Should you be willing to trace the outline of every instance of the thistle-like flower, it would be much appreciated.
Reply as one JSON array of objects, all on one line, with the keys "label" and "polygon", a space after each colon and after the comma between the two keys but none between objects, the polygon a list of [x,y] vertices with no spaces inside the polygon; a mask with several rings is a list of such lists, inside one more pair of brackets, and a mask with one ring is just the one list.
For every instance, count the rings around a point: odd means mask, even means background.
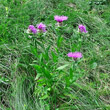
[{"label": "thistle-like flower", "polygon": [[37,23],[37,28],[39,32],[46,32],[46,25],[42,23],[38,24]]},{"label": "thistle-like flower", "polygon": [[28,32],[31,32],[35,34],[37,33],[37,29],[32,25],[29,25],[28,30]]},{"label": "thistle-like flower", "polygon": [[82,58],[82,53],[80,52],[70,52],[66,55],[69,57],[71,57],[75,59],[80,58]]},{"label": "thistle-like flower", "polygon": [[89,31],[87,31],[85,26],[81,24],[81,25],[78,26],[79,32],[83,33],[87,33]]},{"label": "thistle-like flower", "polygon": [[55,17],[54,15],[54,20],[58,21],[57,22],[56,26],[57,25],[58,26],[62,26],[63,22],[64,21],[68,19],[68,17],[66,16],[60,16],[56,15]]},{"label": "thistle-like flower", "polygon": [[66,16],[60,16],[56,15],[55,17],[54,15],[54,19],[58,22],[62,22],[68,19],[68,17]]}]

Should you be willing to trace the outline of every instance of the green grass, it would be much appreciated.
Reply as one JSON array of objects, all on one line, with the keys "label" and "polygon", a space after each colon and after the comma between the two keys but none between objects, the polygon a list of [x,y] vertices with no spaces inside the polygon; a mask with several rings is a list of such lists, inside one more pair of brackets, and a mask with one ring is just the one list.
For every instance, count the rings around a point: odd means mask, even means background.
[{"label": "green grass", "polygon": [[[110,17],[109,13],[110,7],[109,1],[105,0],[106,1],[100,0],[99,4],[95,3],[93,0],[91,5],[89,0],[26,0],[0,0],[0,9],[3,11],[0,11],[0,109],[3,110],[110,110],[110,89],[109,85],[110,81],[110,23]],[[42,35],[33,35],[33,39],[29,39],[27,33],[24,33],[30,24],[36,25],[42,21],[47,27],[47,33]],[[55,25],[54,16],[57,15],[63,15],[68,16],[68,20],[63,23],[64,26],[56,29]],[[75,62],[70,58],[67,57],[67,53],[72,51],[79,51],[83,53],[83,58]],[[82,24],[86,26],[88,33],[86,34],[78,34],[78,24]]]}]

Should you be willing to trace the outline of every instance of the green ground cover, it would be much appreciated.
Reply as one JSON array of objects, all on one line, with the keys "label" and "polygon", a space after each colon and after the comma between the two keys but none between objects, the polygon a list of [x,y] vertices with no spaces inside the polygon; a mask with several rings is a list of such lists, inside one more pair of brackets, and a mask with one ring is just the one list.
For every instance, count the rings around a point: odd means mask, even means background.
[{"label": "green ground cover", "polygon": [[[44,0],[0,0],[0,110],[110,110],[110,4],[109,0]],[[33,38],[28,38],[29,34],[26,31],[29,25],[35,25],[41,22],[44,23],[47,29],[46,33],[30,34]],[[68,17],[68,20],[64,21],[62,27],[56,27],[56,22],[54,19],[54,15],[63,15]],[[76,51],[82,52],[83,57],[76,61],[66,55],[70,52],[74,52]],[[82,33],[78,32],[78,24],[83,24],[86,28],[89,33]]]}]

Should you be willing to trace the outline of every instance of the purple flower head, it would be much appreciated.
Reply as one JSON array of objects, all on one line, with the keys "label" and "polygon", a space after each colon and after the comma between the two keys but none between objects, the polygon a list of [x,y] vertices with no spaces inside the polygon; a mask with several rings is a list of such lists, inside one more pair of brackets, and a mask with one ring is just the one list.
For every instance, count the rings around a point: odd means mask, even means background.
[{"label": "purple flower head", "polygon": [[37,29],[35,28],[34,27],[31,31],[35,34],[37,33]]},{"label": "purple flower head", "polygon": [[32,26],[34,25],[29,25],[29,27],[28,27],[30,30],[36,27]]},{"label": "purple flower head", "polygon": [[69,56],[67,57],[72,57],[73,55],[72,51],[71,53],[70,51],[67,55]]},{"label": "purple flower head", "polygon": [[32,25],[29,25],[28,29],[33,33],[36,34],[37,33],[37,29]]},{"label": "purple flower head", "polygon": [[54,15],[54,20],[56,20],[56,21],[61,23],[62,22],[68,19],[68,17],[66,16],[60,16],[56,15],[55,17]]},{"label": "purple flower head", "polygon": [[37,27],[40,31],[45,32],[46,32],[46,25],[42,23],[38,24],[37,23]]},{"label": "purple flower head", "polygon": [[75,59],[80,58],[82,58],[82,53],[80,52],[70,52],[66,55],[69,57],[71,57]]},{"label": "purple flower head", "polygon": [[81,24],[81,25],[78,26],[80,32],[83,33],[84,32],[85,33],[89,32],[87,31],[85,26]]}]

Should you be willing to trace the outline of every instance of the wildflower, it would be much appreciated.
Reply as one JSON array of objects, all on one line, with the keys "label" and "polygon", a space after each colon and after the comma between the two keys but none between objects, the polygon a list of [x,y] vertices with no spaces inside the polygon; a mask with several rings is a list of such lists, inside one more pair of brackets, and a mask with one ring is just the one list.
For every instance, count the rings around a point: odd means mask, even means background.
[{"label": "wildflower", "polygon": [[37,23],[37,28],[39,31],[40,32],[46,32],[46,25],[42,23],[38,24]]},{"label": "wildflower", "polygon": [[27,29],[26,32],[28,34],[31,32],[30,29]]},{"label": "wildflower", "polygon": [[84,32],[85,33],[89,32],[87,31],[85,26],[81,24],[81,25],[78,26],[80,32],[83,33]]},{"label": "wildflower", "polygon": [[31,39],[33,37],[30,35],[27,37]]},{"label": "wildflower", "polygon": [[72,57],[73,55],[73,53],[71,52],[67,54],[69,56],[67,57]]},{"label": "wildflower", "polygon": [[66,16],[60,16],[56,15],[55,17],[54,15],[54,20],[56,20],[57,21],[56,26],[60,27],[61,26],[63,25],[63,21],[67,20],[69,18]]},{"label": "wildflower", "polygon": [[28,29],[32,29],[35,28],[33,25],[29,25]]},{"label": "wildflower", "polygon": [[68,17],[66,16],[60,16],[56,15],[55,17],[54,15],[54,20],[55,20],[60,23],[68,19]]},{"label": "wildflower", "polygon": [[75,59],[80,58],[82,58],[82,53],[80,52],[70,52],[66,55],[69,57],[71,57]]},{"label": "wildflower", "polygon": [[35,35],[37,33],[37,29],[32,25],[29,25],[28,30],[26,31],[34,33]]}]

